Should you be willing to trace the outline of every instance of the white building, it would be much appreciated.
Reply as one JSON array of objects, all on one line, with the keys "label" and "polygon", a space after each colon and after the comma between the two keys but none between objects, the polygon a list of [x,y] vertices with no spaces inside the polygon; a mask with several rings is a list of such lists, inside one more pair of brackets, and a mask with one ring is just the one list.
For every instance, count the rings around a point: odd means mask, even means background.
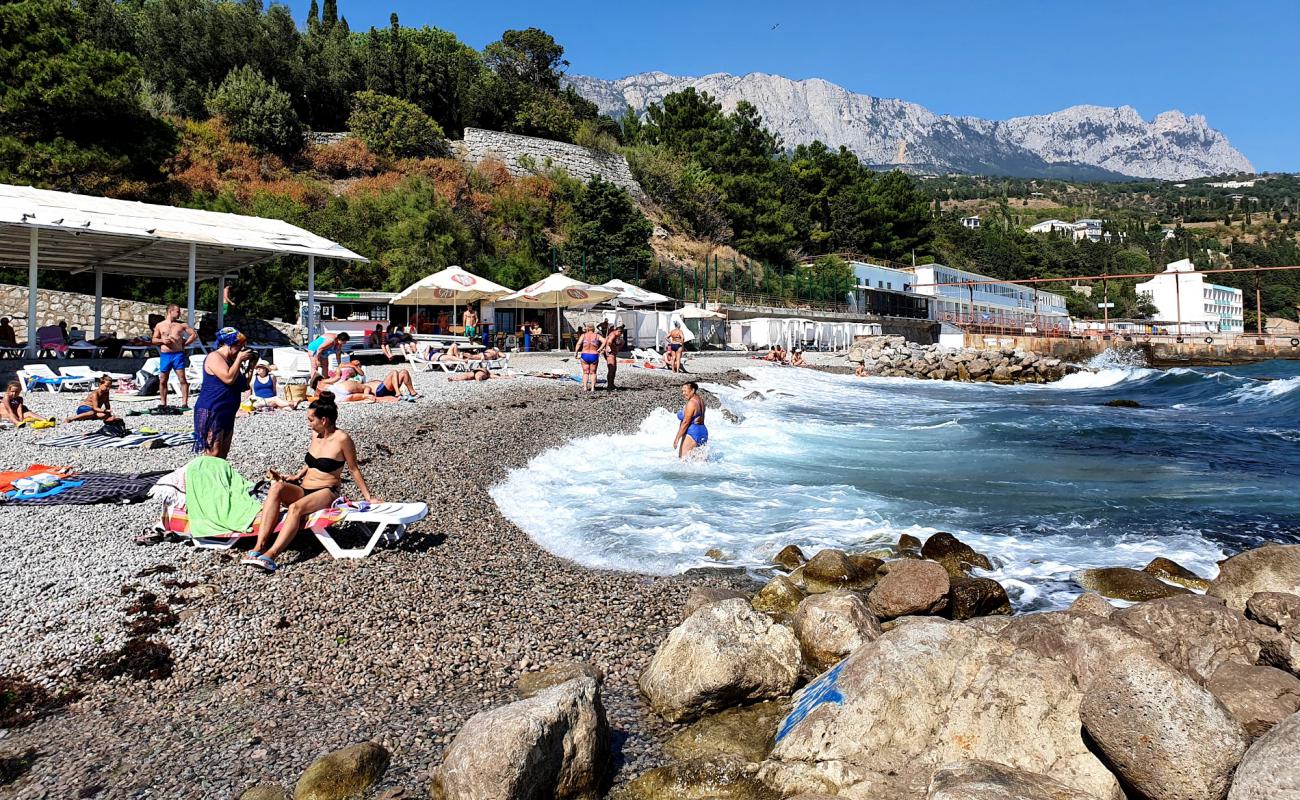
[{"label": "white building", "polygon": [[917,279],[911,269],[889,267],[872,263],[854,260],[849,262],[855,275],[855,289],[849,301],[859,313],[918,319],[930,319],[929,298],[923,296],[912,288]]},{"label": "white building", "polygon": [[1028,232],[1038,234],[1067,233],[1072,236],[1075,228],[1074,223],[1056,219],[1050,219],[1035,224],[1027,228]]},{"label": "white building", "polygon": [[962,226],[971,229],[979,229],[981,226],[981,220],[979,215],[974,215],[961,218],[960,223]]},{"label": "white building", "polygon": [[1210,333],[1241,333],[1244,329],[1244,310],[1242,290],[1210,283],[1194,270],[1191,260],[1184,259],[1167,265],[1166,271],[1135,287],[1139,295],[1146,295],[1157,308],[1156,322],[1176,333],[1185,334]]},{"label": "white building", "polygon": [[1039,332],[1059,331],[1069,332],[1069,319],[1065,297],[1023,285],[997,280],[982,275],[937,264],[913,267],[914,277],[913,291],[931,297],[930,319],[953,324],[1035,330]]}]

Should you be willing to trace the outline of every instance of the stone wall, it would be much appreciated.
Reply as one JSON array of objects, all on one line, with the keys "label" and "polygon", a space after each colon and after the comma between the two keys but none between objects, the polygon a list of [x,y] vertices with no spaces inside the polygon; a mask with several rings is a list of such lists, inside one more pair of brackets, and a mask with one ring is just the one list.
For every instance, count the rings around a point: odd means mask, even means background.
[{"label": "stone wall", "polygon": [[[95,303],[94,296],[38,288],[37,297],[38,312],[37,327],[56,324],[63,319],[70,328],[80,328],[90,339],[93,335]],[[105,296],[102,302],[101,332],[107,336],[116,333],[119,338],[129,338],[148,334],[150,315],[163,316],[166,306],[112,298]],[[226,317],[227,324],[237,327],[253,342],[286,343],[292,340],[295,326],[285,323],[243,317],[232,313]],[[9,317],[20,342],[28,338],[26,323],[28,289],[24,286],[0,284],[0,316]],[[209,339],[216,328],[216,311],[195,310],[201,332]]]},{"label": "stone wall", "polygon": [[[635,197],[643,200],[644,192],[634,177],[626,159],[621,155],[540,138],[466,127],[463,140],[452,143],[454,151],[461,159],[475,165],[490,158],[501,161],[512,175],[519,176],[532,174],[539,169],[558,168],[583,181],[589,181],[597,176],[624,188]],[[530,170],[527,161],[533,165]]]}]

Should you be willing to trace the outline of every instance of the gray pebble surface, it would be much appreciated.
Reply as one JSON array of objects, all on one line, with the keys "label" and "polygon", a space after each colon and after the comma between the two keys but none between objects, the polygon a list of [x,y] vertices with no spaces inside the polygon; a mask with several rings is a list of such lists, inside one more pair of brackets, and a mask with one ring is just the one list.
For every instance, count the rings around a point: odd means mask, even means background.
[{"label": "gray pebble surface", "polygon": [[[511,470],[575,437],[635,429],[654,408],[680,405],[676,384],[686,378],[624,365],[616,392],[585,396],[575,382],[525,378],[449,384],[441,374],[416,373],[419,402],[344,406],[339,425],[354,435],[371,490],[386,500],[429,502],[432,512],[396,547],[381,547],[367,560],[333,560],[307,535],[282,557],[280,573],[267,576],[235,563],[239,556],[170,543],[142,548],[131,541],[159,515],[158,504],[0,508],[0,675],[19,676],[56,690],[76,688],[84,697],[27,727],[0,731],[0,757],[36,750],[33,766],[0,794],[20,798],[223,798],[264,780],[290,786],[311,761],[325,752],[365,740],[379,741],[392,751],[391,767],[374,794],[399,786],[422,797],[443,750],[466,717],[516,698],[511,687],[519,675],[568,658],[592,661],[606,671],[605,705],[616,736],[618,784],[663,761],[660,743],[672,730],[645,707],[634,683],[665,634],[677,621],[687,592],[694,585],[734,586],[744,579],[723,573],[662,578],[584,568],[543,551],[500,514],[487,491]],[[118,472],[176,469],[193,456],[186,448],[126,451],[44,447],[39,441],[98,423],[61,424],[48,431],[0,431],[0,470],[42,463]],[[157,681],[98,677],[87,669],[101,655],[123,644],[131,596],[141,590],[172,600],[180,621],[153,637],[172,649],[173,675]],[[296,470],[309,443],[304,411],[259,414],[238,420],[230,462],[254,480],[268,467]],[[28,403],[38,414],[64,416],[82,399],[80,393],[29,393]],[[743,357],[708,357],[689,362],[694,375],[710,381],[753,362]],[[532,354],[511,356],[514,370],[577,369],[571,359]],[[130,427],[188,430],[193,417],[127,417]],[[180,603],[164,580],[198,582],[191,601]],[[159,564],[175,571],[137,577]]]}]

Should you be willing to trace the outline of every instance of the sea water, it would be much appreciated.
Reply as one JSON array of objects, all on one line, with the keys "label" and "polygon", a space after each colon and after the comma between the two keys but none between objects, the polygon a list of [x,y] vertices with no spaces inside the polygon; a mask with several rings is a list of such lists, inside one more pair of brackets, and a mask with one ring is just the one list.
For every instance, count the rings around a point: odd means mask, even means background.
[{"label": "sea water", "polygon": [[[633,434],[590,437],[544,453],[492,491],[503,512],[548,551],[586,565],[664,575],[700,566],[764,566],[786,544],[797,544],[809,555],[826,546],[857,552],[895,543],[903,532],[923,538],[937,531],[949,531],[993,559],[992,577],[1002,581],[1020,610],[1061,607],[1081,591],[1070,578],[1078,569],[1100,566],[1141,566],[1161,555],[1209,577],[1222,557],[1265,541],[1300,542],[1300,507],[1295,500],[1300,458],[1300,362],[1273,361],[1238,368],[1157,370],[1105,364],[1098,368],[1046,386],[1005,386],[834,375],[806,369],[757,365],[739,387],[709,386],[740,421],[730,422],[714,408],[707,417],[712,437],[704,459],[681,463],[670,446],[678,420],[666,410],[656,411]],[[1113,399],[1137,400],[1141,409],[1106,407]]]}]

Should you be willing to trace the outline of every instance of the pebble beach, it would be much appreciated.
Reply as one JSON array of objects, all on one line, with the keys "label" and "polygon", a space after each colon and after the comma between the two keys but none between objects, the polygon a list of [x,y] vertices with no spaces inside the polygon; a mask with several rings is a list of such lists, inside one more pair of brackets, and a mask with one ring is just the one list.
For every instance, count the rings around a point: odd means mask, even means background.
[{"label": "pebble beach", "polygon": [[[132,541],[158,518],[159,504],[0,508],[0,631],[0,673],[75,699],[29,725],[0,731],[0,757],[25,759],[26,771],[2,791],[18,798],[229,798],[262,781],[291,785],[304,766],[323,753],[360,741],[378,741],[392,752],[391,765],[374,795],[401,788],[410,796],[425,796],[432,771],[461,722],[480,710],[515,699],[514,684],[521,675],[569,659],[588,661],[605,672],[604,701],[615,739],[617,783],[659,762],[668,725],[648,711],[634,684],[666,632],[680,621],[682,601],[693,586],[742,587],[747,578],[720,570],[666,578],[584,568],[544,552],[500,514],[487,491],[513,469],[572,438],[634,429],[655,407],[679,407],[678,376],[624,366],[617,391],[585,396],[576,382],[522,377],[478,383],[448,383],[441,374],[416,374],[419,402],[346,406],[338,423],[356,439],[368,483],[381,499],[428,502],[431,513],[396,547],[382,547],[363,560],[334,560],[309,536],[301,537],[272,576],[237,565],[238,551],[223,553],[170,543],[141,547]],[[178,468],[192,457],[186,448],[129,451],[43,447],[41,438],[76,429],[62,423],[52,431],[0,431],[0,463],[14,469],[35,462],[126,473]],[[239,419],[230,461],[253,480],[270,467],[295,470],[309,441],[304,412],[278,412]],[[148,639],[162,646],[165,677],[106,676],[100,666],[154,614]],[[80,393],[29,393],[27,402],[38,414],[63,417],[78,403]],[[741,357],[695,358],[692,373],[718,382],[750,362]],[[512,356],[516,371],[576,367],[556,355]],[[193,424],[189,417],[128,417],[128,425],[181,431]]]}]

